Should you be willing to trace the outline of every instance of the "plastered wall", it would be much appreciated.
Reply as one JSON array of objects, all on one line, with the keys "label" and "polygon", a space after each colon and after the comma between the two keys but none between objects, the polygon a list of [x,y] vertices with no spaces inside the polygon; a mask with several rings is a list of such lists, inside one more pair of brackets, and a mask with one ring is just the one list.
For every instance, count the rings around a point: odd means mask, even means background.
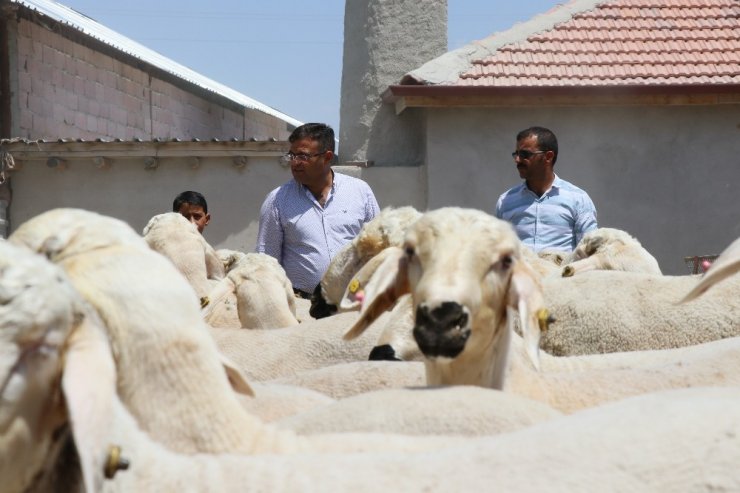
[{"label": "plastered wall", "polygon": [[737,187],[740,182],[740,106],[736,105],[710,106],[551,108],[428,109],[427,129],[428,205],[432,208],[448,205],[474,207],[493,212],[498,195],[520,182],[511,154],[515,147],[515,136],[518,131],[535,124],[551,128],[558,136],[560,151],[555,168],[557,174],[587,191],[597,206],[599,226],[623,229],[634,235],[657,258],[665,274],[687,274],[683,256],[717,254],[740,235],[740,208],[737,203]]},{"label": "plastered wall", "polygon": [[[248,157],[246,166],[238,169],[228,157],[201,158],[199,166],[194,169],[186,158],[161,158],[156,169],[146,170],[140,158],[123,159],[117,158],[108,169],[98,169],[90,158],[67,159],[64,170],[49,168],[43,160],[24,161],[20,170],[13,173],[11,180],[13,198],[9,210],[10,232],[24,221],[49,209],[60,207],[74,207],[90,210],[122,219],[139,232],[153,215],[170,211],[174,197],[181,191],[194,190],[203,193],[207,200],[212,218],[203,235],[214,247],[252,251],[255,245],[259,220],[259,209],[267,193],[291,178],[290,170],[281,164],[277,156],[267,157]],[[363,169],[355,167],[336,167],[337,171],[364,179],[372,186],[381,207],[411,205],[423,209],[425,202],[425,171],[424,167],[392,169]]]}]

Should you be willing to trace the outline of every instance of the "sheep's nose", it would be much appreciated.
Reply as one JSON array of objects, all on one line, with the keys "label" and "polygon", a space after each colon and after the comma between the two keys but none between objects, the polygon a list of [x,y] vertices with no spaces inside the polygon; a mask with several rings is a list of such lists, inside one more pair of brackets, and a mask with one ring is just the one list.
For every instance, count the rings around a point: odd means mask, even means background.
[{"label": "sheep's nose", "polygon": [[471,333],[468,323],[469,316],[466,309],[460,304],[453,302],[444,302],[430,309],[428,305],[420,304],[417,308],[413,335],[422,353],[428,357],[443,357],[454,358],[462,352]]},{"label": "sheep's nose", "polygon": [[425,326],[434,330],[441,331],[448,330],[455,327],[462,327],[467,324],[468,316],[462,305],[455,302],[444,302],[431,309],[426,304],[420,304],[417,309],[416,318],[416,324]]}]

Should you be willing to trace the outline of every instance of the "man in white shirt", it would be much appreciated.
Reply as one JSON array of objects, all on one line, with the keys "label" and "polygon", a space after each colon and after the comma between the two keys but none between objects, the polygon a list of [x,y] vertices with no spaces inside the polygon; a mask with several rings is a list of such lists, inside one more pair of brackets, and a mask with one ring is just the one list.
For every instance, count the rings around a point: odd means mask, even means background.
[{"label": "man in white shirt", "polygon": [[256,250],[275,257],[283,267],[297,295],[309,299],[314,289],[319,283],[331,260],[341,248],[358,234],[363,225],[378,214],[379,206],[369,185],[362,180],[334,172],[331,167],[334,155],[335,143],[333,128],[321,123],[307,123],[295,129],[289,138],[290,150],[283,158],[290,163],[293,179],[272,191],[267,196],[261,208],[259,229]]}]

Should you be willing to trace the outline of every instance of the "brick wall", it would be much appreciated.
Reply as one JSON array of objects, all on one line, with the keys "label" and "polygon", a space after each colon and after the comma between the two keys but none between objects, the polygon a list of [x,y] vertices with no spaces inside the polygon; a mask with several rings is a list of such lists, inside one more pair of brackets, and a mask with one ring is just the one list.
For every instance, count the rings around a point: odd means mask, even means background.
[{"label": "brick wall", "polygon": [[96,138],[132,140],[136,138],[147,140],[156,138],[171,139],[245,139],[254,137],[285,139],[289,133],[284,122],[270,115],[250,110],[245,111],[233,105],[221,104],[206,96],[197,88],[189,90],[157,77],[106,54],[75,42],[25,19],[21,19],[17,25],[16,48],[17,72],[13,121],[14,136],[29,139]]}]

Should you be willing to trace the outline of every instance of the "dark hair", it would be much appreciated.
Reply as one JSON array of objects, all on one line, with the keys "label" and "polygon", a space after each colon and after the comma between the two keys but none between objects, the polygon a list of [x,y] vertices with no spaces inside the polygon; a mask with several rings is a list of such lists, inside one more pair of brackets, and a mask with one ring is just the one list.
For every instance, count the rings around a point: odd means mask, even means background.
[{"label": "dark hair", "polygon": [[534,126],[519,132],[516,138],[517,142],[532,136],[536,137],[539,150],[546,151],[553,151],[554,155],[553,160],[553,165],[555,164],[558,154],[558,142],[554,133],[550,130],[543,127]]},{"label": "dark hair", "polygon": [[334,152],[335,148],[335,135],[333,129],[328,125],[321,123],[306,123],[296,128],[291,134],[288,140],[292,143],[298,140],[306,138],[320,143],[321,152],[330,151]]},{"label": "dark hair", "polygon": [[173,202],[173,212],[179,212],[180,207],[185,203],[200,206],[202,207],[204,212],[208,214],[208,209],[206,199],[201,193],[193,191],[184,191],[177,195]]}]

